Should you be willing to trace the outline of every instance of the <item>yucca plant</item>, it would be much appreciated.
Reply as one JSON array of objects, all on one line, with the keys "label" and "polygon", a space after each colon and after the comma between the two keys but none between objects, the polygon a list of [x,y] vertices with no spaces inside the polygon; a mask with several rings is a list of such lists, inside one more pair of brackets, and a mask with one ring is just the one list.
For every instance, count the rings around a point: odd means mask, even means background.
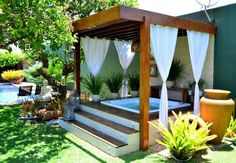
[{"label": "yucca plant", "polygon": [[107,76],[105,80],[105,82],[109,89],[111,93],[118,93],[122,85],[123,75],[120,73],[114,73],[112,74]]},{"label": "yucca plant", "polygon": [[196,152],[200,150],[206,149],[210,149],[206,143],[216,137],[216,135],[210,135],[209,137],[209,127],[213,124],[209,123],[205,123],[204,125],[199,126],[198,124],[198,120],[199,116],[198,116],[194,119],[193,120],[189,118],[189,114],[186,116],[182,116],[181,111],[178,115],[173,112],[172,112],[177,120],[174,121],[170,119],[169,120],[170,130],[165,126],[161,123],[157,124],[159,125],[151,124],[159,130],[163,140],[156,140],[159,144],[163,145],[170,150],[170,152],[173,156],[175,158],[178,160],[186,160],[192,157],[192,155]]},{"label": "yucca plant", "polygon": [[138,73],[136,74],[129,74],[128,79],[129,77],[129,85],[131,90],[134,91],[138,91],[139,89],[139,82],[140,78],[139,80],[139,74]]},{"label": "yucca plant", "polygon": [[181,77],[181,74],[184,70],[184,64],[179,60],[173,60],[169,73],[167,80],[170,81],[175,81]]},{"label": "yucca plant", "polygon": [[82,80],[82,83],[88,91],[94,95],[99,95],[103,84],[103,81],[101,76],[98,76],[94,77],[94,76],[90,74],[91,75],[89,75],[85,78]]},{"label": "yucca plant", "polygon": [[231,119],[228,127],[225,134],[226,137],[230,137],[231,138],[236,137],[236,119],[233,118],[233,116],[231,116]]}]

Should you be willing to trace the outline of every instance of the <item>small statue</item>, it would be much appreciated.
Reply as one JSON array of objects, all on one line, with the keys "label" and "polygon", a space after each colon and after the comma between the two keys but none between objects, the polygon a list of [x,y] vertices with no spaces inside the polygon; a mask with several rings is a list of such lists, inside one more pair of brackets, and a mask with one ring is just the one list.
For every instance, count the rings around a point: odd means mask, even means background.
[{"label": "small statue", "polygon": [[41,87],[41,91],[39,95],[38,96],[38,100],[43,101],[50,101],[52,97],[52,94],[51,94],[53,90],[50,85],[49,87],[48,85],[48,81],[46,80],[43,81],[43,86]]}]

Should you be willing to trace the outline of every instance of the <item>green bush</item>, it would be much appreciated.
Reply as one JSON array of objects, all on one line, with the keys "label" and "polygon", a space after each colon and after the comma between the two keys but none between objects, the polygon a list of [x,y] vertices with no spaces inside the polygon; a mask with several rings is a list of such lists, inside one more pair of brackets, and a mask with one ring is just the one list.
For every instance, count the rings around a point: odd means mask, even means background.
[{"label": "green bush", "polygon": [[105,80],[105,82],[109,89],[111,93],[118,93],[122,85],[123,75],[120,73],[115,73],[108,75]]},{"label": "green bush", "polygon": [[181,113],[177,116],[174,112],[173,113],[176,119],[175,123],[173,120],[169,119],[170,130],[160,122],[159,125],[151,124],[159,130],[163,140],[155,140],[160,144],[166,146],[170,151],[171,154],[177,159],[181,160],[185,160],[189,158],[196,152],[203,149],[208,149],[210,148],[206,145],[207,141],[214,139],[217,135],[207,135],[209,134],[209,130],[208,128],[213,124],[206,123],[203,125],[199,126],[198,121],[199,116],[192,120],[189,115],[189,114],[186,116],[182,116]]},{"label": "green bush", "polygon": [[40,75],[40,76],[34,74],[37,74],[37,72],[41,67],[42,69],[43,64],[42,62],[38,62],[37,60],[37,62],[28,68],[29,69],[24,70],[23,75],[26,79],[29,82],[34,83],[38,85],[44,84],[43,83],[44,78]]},{"label": "green bush", "polygon": [[183,74],[181,74],[184,70],[184,64],[179,60],[173,60],[169,73],[167,80],[170,81],[174,81],[178,80],[181,76]]},{"label": "green bush", "polygon": [[102,88],[103,82],[102,78],[100,77],[102,76],[98,76],[94,77],[94,76],[90,74],[91,75],[89,75],[85,78],[82,80],[82,84],[84,85],[86,89],[94,95],[99,95]]},{"label": "green bush", "polygon": [[48,72],[50,76],[59,81],[61,81],[62,76],[63,62],[61,59],[62,58],[56,57],[54,58],[53,58],[49,61]]},{"label": "green bush", "polygon": [[20,62],[24,59],[24,55],[16,52],[11,52],[11,53],[7,51],[0,51],[0,67],[2,68],[8,66],[14,66]]},{"label": "green bush", "polygon": [[134,91],[138,91],[139,89],[139,88],[140,82],[139,84],[140,80],[139,82],[140,78],[139,80],[139,74],[129,74],[128,79],[129,77],[129,85],[131,90]]}]

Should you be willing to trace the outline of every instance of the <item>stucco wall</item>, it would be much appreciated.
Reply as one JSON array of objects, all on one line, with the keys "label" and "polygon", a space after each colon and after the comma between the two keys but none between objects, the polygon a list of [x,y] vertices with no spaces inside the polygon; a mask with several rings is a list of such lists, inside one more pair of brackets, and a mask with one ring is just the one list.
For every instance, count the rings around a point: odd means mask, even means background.
[{"label": "stucco wall", "polygon": [[[215,24],[217,27],[217,33],[215,37],[215,47],[214,52],[215,50],[214,65],[214,88],[230,90],[232,93],[232,97],[236,99],[236,49],[235,51],[236,45],[236,20],[235,22],[236,14],[236,4],[232,4],[232,5],[225,6],[210,10],[208,12],[210,16],[213,20],[212,24]],[[182,17],[196,20],[209,23],[203,11],[202,11],[200,12],[199,12],[182,16]]]},{"label": "stucco wall", "polygon": [[[123,69],[120,64],[119,61],[117,52],[115,46],[113,42],[111,42],[109,46],[109,48],[103,65],[102,66],[100,74],[103,76],[109,75],[110,73],[117,72],[122,72],[123,74]],[[132,60],[131,64],[128,69],[128,72],[139,72],[139,60],[140,62],[139,54],[135,54],[133,61]],[[81,76],[83,76],[83,77],[89,74],[88,68],[86,63],[82,63],[81,66]]]},{"label": "stucco wall", "polygon": [[[182,78],[175,84],[180,87],[187,87],[188,82],[190,82],[194,81],[191,63],[190,58],[189,49],[188,45],[187,38],[186,36],[182,36],[177,38],[176,48],[175,50],[174,59],[179,59],[184,65],[185,69],[182,75]],[[212,88],[213,86],[214,63],[214,37],[215,36],[211,35],[208,48],[207,54],[203,70],[202,77],[201,77],[206,83],[205,87],[208,88]],[[161,85],[161,80],[160,76],[157,78],[151,78],[151,85]]]}]

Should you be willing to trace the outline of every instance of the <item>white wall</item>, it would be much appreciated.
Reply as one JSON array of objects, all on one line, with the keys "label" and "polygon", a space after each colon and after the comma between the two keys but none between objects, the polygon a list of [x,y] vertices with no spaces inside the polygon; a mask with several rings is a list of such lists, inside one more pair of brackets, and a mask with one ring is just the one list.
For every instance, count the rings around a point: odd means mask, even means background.
[{"label": "white wall", "polygon": [[[188,46],[187,37],[185,36],[181,36],[183,37],[178,37],[175,51],[174,58],[175,59],[179,59],[185,66],[185,70],[183,74],[183,78],[181,80],[177,81],[177,86],[182,87],[186,87],[188,82],[190,81],[190,82],[194,81],[193,75],[190,58],[189,50]],[[213,88],[213,83],[214,63],[214,35],[211,35],[208,48],[207,54],[201,78],[206,82],[205,88]],[[159,75],[158,78],[151,78],[150,81],[151,85],[161,85],[162,82]]]}]

